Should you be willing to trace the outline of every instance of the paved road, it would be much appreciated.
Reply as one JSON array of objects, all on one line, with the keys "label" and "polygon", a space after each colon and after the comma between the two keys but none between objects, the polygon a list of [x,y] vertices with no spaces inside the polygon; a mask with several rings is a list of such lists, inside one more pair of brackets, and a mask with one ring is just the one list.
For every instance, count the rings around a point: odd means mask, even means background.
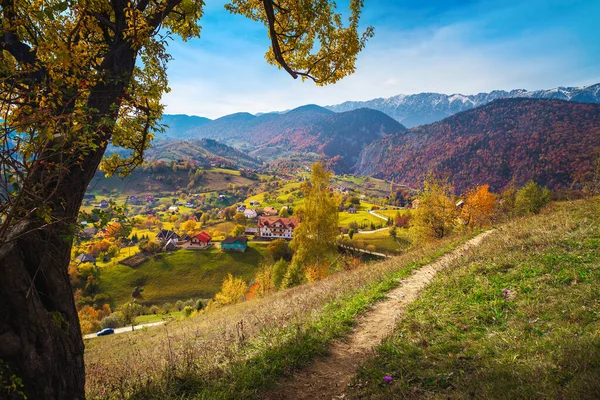
[{"label": "paved road", "polygon": [[388,218],[379,214],[377,214],[374,210],[371,210],[367,212],[374,216],[383,220],[388,221]]},{"label": "paved road", "polygon": [[[147,327],[151,327],[160,325],[165,323],[165,321],[161,321],[157,322],[137,325],[133,329],[136,330]],[[128,327],[119,328],[115,329],[115,330],[114,334],[118,334],[127,332],[131,332],[132,330],[131,326],[126,326]],[[89,339],[98,337],[95,332],[94,334],[89,334],[84,336],[84,339]]]},{"label": "paved road", "polygon": [[361,234],[373,234],[379,232],[384,231],[389,229],[389,227],[384,227],[379,229],[366,231],[367,230],[359,230],[358,233]]}]

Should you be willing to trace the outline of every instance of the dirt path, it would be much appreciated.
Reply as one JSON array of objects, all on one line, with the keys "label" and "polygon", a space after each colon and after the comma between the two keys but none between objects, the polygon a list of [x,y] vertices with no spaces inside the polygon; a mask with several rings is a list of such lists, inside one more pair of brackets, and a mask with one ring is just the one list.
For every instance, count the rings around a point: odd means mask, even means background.
[{"label": "dirt path", "polygon": [[437,261],[422,267],[407,278],[403,279],[401,285],[387,293],[387,299],[378,303],[366,314],[358,320],[358,324],[354,331],[345,342],[335,341],[331,348],[331,352],[327,357],[316,360],[312,365],[296,373],[294,377],[278,386],[274,391],[265,396],[266,399],[343,399],[345,389],[361,363],[372,353],[374,348],[391,332],[407,305],[416,299],[420,290],[424,288],[433,278],[436,273],[458,258],[471,247],[478,246],[483,239],[494,231],[492,230],[483,233],[468,241],[450,253],[443,256]]}]

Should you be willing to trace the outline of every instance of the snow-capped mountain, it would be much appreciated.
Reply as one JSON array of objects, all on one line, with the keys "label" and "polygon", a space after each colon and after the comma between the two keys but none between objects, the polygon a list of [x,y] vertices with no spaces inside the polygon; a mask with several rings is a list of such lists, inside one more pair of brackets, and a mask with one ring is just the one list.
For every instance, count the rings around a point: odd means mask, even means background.
[{"label": "snow-capped mountain", "polygon": [[509,91],[497,90],[487,93],[481,93],[474,95],[427,93],[422,93],[411,95],[399,95],[388,98],[381,98],[365,101],[349,101],[336,105],[326,106],[330,111],[343,112],[361,108],[369,108],[384,112],[401,123],[408,128],[438,121],[462,111],[468,110],[488,103],[499,98],[532,98],[555,99],[588,103],[600,103],[600,83],[584,87],[561,87],[545,90],[528,91],[524,89],[520,89]]}]

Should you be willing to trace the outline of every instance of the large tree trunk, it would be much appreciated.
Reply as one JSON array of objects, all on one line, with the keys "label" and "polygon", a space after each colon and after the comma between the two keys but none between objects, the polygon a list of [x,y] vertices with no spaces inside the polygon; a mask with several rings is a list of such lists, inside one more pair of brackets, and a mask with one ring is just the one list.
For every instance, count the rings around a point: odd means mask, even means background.
[{"label": "large tree trunk", "polygon": [[83,399],[85,378],[83,355],[84,348],[75,304],[68,274],[72,241],[72,227],[76,222],[83,195],[102,155],[100,151],[71,171],[68,178],[59,187],[53,215],[61,220],[47,229],[42,226],[44,222],[34,217],[21,221],[9,234],[9,242],[0,248],[1,277],[0,282],[0,357],[9,368],[9,374],[21,379],[28,399]]},{"label": "large tree trunk", "polygon": [[[89,96],[88,107],[96,111],[91,121],[98,124],[97,150],[89,153],[82,162],[70,166],[67,176],[46,186],[53,194],[50,206],[52,217],[58,222],[44,228],[45,221],[38,217],[30,217],[19,222],[8,235],[8,242],[0,247],[0,362],[0,400],[6,396],[2,384],[13,376],[22,380],[22,390],[28,399],[85,399],[85,388],[84,347],[72,290],[68,273],[73,233],[84,194],[101,160],[113,129],[102,121],[115,120],[125,85],[133,70],[136,54],[126,43],[120,43],[106,59],[105,64],[114,66],[113,78],[99,83]],[[22,398],[18,393],[14,392],[8,398]],[[59,161],[62,155],[58,154],[53,155]],[[64,147],[64,155],[70,149]]]},{"label": "large tree trunk", "polygon": [[[68,271],[71,251],[73,230],[85,191],[104,153],[103,146],[97,152],[90,154],[84,162],[73,167],[67,176],[57,188],[52,215],[60,221],[48,227],[43,227],[44,221],[36,217],[23,220],[10,232],[7,243],[0,248],[0,357],[10,370],[8,378],[12,375],[21,379],[28,399],[84,399],[85,370],[83,357],[84,347]],[[11,397],[20,398],[16,392]],[[0,387],[0,399],[3,394]]]},{"label": "large tree trunk", "polygon": [[[0,281],[0,357],[9,367],[9,377],[13,375],[21,379],[27,399],[84,399],[85,374],[83,360],[83,343],[67,270],[70,257],[71,242],[52,231],[34,229],[17,240],[0,248],[0,262],[3,277]],[[25,221],[12,234],[18,235],[35,227],[36,222]],[[14,393],[12,398],[21,398]],[[4,395],[0,387],[0,398]]]}]

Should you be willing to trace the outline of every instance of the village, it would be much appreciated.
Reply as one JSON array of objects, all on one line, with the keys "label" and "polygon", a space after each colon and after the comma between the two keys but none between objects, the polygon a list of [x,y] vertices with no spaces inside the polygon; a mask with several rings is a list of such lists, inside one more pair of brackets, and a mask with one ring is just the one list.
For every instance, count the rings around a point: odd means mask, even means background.
[{"label": "village", "polygon": [[[79,308],[100,310],[103,303],[114,309],[134,300],[142,306],[138,322],[154,322],[168,315],[179,316],[183,308],[168,306],[192,299],[206,303],[218,290],[222,281],[230,274],[240,277],[251,284],[258,267],[291,257],[294,232],[301,221],[304,198],[302,186],[306,184],[306,170],[301,169],[296,175],[286,174],[279,176],[257,175],[255,180],[240,181],[236,170],[210,166],[203,174],[221,177],[223,184],[215,190],[191,192],[182,188],[174,192],[145,190],[137,192],[116,186],[109,190],[111,181],[104,181],[106,186],[95,187],[86,194],[80,220],[80,228],[73,248],[71,273]],[[410,191],[372,178],[335,176],[329,188],[330,194],[338,199],[339,237],[339,251],[369,259],[368,254],[384,256],[399,254],[411,245],[407,235],[403,235],[402,230],[410,216]],[[95,321],[89,331],[98,327]],[[233,185],[231,177],[239,179]]]}]

